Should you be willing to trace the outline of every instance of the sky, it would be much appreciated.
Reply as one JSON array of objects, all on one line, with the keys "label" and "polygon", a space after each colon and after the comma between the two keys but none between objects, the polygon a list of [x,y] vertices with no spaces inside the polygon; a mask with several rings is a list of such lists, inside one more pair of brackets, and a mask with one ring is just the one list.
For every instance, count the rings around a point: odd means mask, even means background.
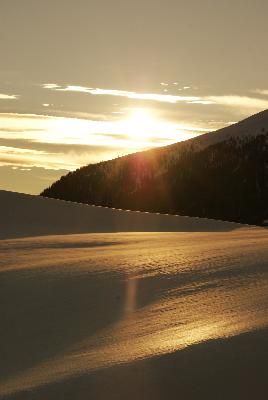
[{"label": "sky", "polygon": [[140,150],[181,141],[228,125],[268,108],[268,54],[267,49],[268,31],[267,26],[268,0],[31,0],[0,0],[0,189],[37,194],[62,175],[81,166],[109,159]]}]

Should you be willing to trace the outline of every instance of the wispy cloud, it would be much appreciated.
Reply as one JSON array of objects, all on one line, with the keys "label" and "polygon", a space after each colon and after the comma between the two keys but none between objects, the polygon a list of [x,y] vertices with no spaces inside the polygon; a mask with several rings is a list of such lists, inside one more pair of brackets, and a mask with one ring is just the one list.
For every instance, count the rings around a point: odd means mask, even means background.
[{"label": "wispy cloud", "polygon": [[55,84],[44,84],[42,88],[49,89],[59,91],[72,92],[76,92],[85,93],[93,95],[103,95],[110,96],[123,97],[131,99],[142,100],[149,100],[153,101],[170,103],[187,102],[191,102],[201,100],[201,97],[191,96],[182,96],[165,94],[153,93],[140,93],[132,91],[128,91],[115,89],[106,89],[85,87],[81,86],[69,85],[65,87],[60,87]]},{"label": "wispy cloud", "polygon": [[49,89],[56,89],[61,87],[57,84],[53,83],[47,83],[43,85],[44,88]]},{"label": "wispy cloud", "polygon": [[3,153],[8,154],[15,154],[38,155],[45,154],[45,152],[40,150],[34,150],[25,148],[21,148],[6,146],[0,146],[0,151],[3,155]]},{"label": "wispy cloud", "polygon": [[[219,105],[241,110],[245,109],[249,112],[253,113],[268,108],[268,100],[259,98],[255,96],[253,97],[233,94],[223,95],[190,96],[184,96],[171,94],[151,93],[141,93],[133,91],[128,91],[116,89],[109,89],[95,88],[73,85],[68,85],[64,87],[57,84],[44,84],[42,88],[58,91],[83,93],[93,95],[114,96],[137,100],[146,100],[173,104],[180,103],[206,105]],[[268,90],[256,90],[254,94],[260,94],[264,95],[268,94]],[[189,86],[185,86],[184,89],[191,89]],[[167,85],[166,83],[162,82],[162,86]]]},{"label": "wispy cloud", "polygon": [[[71,147],[65,152],[61,151],[56,152],[23,148],[8,146],[0,146],[0,166],[9,166],[15,168],[31,168],[36,167],[48,170],[74,170],[81,166],[89,163],[99,161],[92,157],[91,150],[90,148],[87,152],[85,149],[79,153],[73,151]],[[101,147],[99,150],[99,157],[103,156]],[[27,145],[26,141],[25,145]]]},{"label": "wispy cloud", "polygon": [[264,110],[268,108],[268,100],[254,97],[243,96],[231,95],[225,95],[221,96],[207,96],[204,98],[212,103],[210,104],[215,104],[233,107],[241,109],[245,108],[254,111]]},{"label": "wispy cloud", "polygon": [[59,169],[59,163],[55,162],[56,160],[51,163],[51,160],[49,158],[50,155],[44,151],[24,148],[20,148],[9,146],[0,146],[0,166],[8,165],[12,165],[14,167],[27,167],[40,166],[44,168],[53,169]]},{"label": "wispy cloud", "polygon": [[17,95],[12,95],[0,93],[0,100],[14,100],[18,99],[19,96]]},{"label": "wispy cloud", "polygon": [[192,101],[191,100],[190,104],[199,104],[206,105],[215,104],[215,101],[203,99],[198,100]]},{"label": "wispy cloud", "polygon": [[256,89],[251,92],[254,93],[261,95],[268,96],[268,89]]},{"label": "wispy cloud", "polygon": [[[180,135],[184,132],[188,133],[197,134],[206,131],[206,129],[195,126],[172,123],[152,118],[144,121],[138,121],[128,116],[118,120],[97,121],[85,119],[45,116],[47,115],[19,114],[8,113],[6,114],[0,114],[0,138],[5,139],[23,139],[41,143],[47,143],[76,145],[109,145],[112,147],[132,147],[136,133],[140,137],[144,134],[145,137],[157,137],[166,139],[168,141],[177,141],[181,139]],[[123,142],[117,138],[123,135],[128,139]],[[109,142],[107,142],[107,136],[111,136]]]},{"label": "wispy cloud", "polygon": [[8,164],[32,167],[33,166],[40,166],[44,168],[63,169],[73,169],[90,162],[95,162],[139,150],[184,140],[205,132],[207,129],[186,125],[170,123],[152,118],[145,119],[141,121],[127,116],[119,120],[97,121],[85,119],[57,117],[31,114],[17,114],[7,113],[0,115],[0,139],[4,145],[0,147],[0,157],[2,164]]}]

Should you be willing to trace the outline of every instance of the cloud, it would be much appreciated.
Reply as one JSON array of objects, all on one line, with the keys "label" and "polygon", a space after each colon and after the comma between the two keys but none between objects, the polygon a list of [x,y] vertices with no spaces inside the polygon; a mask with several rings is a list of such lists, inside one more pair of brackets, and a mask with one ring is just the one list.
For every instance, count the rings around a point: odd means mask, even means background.
[{"label": "cloud", "polygon": [[242,109],[250,109],[252,112],[257,111],[264,110],[268,108],[268,100],[252,97],[245,96],[229,95],[221,96],[207,96],[203,98],[208,101],[215,104],[227,106]]},{"label": "cloud", "polygon": [[201,98],[196,96],[185,96],[171,95],[155,93],[140,93],[132,91],[128,91],[115,89],[106,89],[85,87],[81,86],[69,85],[65,87],[60,87],[57,85],[51,87],[47,85],[43,85],[43,88],[48,89],[59,91],[72,92],[85,93],[93,95],[101,95],[121,97],[138,100],[148,100],[160,102],[169,103],[188,102],[201,100]]},{"label": "cloud", "polygon": [[17,95],[12,95],[4,94],[0,93],[0,100],[14,100],[18,99],[19,96]]},{"label": "cloud", "polygon": [[[206,106],[215,105],[227,106],[242,112],[246,109],[247,111],[252,113],[263,110],[268,108],[268,100],[252,97],[233,94],[227,95],[217,95],[195,96],[185,96],[169,94],[151,93],[141,93],[133,91],[129,91],[114,89],[105,89],[71,85],[67,85],[66,87],[62,87],[56,84],[47,84],[42,86],[44,88],[57,91],[82,93],[94,95],[112,96],[123,97],[136,100],[146,100],[167,103],[173,104],[180,103],[206,105]],[[263,95],[268,93],[268,90],[259,90],[254,92]],[[184,87],[185,90],[190,89],[189,85]],[[161,86],[168,85],[163,82],[162,81]]]},{"label": "cloud", "polygon": [[8,165],[12,165],[14,167],[27,167],[40,166],[44,168],[53,169],[59,169],[59,162],[51,162],[49,158],[49,154],[44,151],[40,150],[36,150],[24,148],[20,148],[8,146],[0,146],[0,166]]},{"label": "cloud", "polygon": [[[93,120],[74,118],[56,117],[41,115],[6,113],[8,114],[0,114],[0,138],[5,139],[22,139],[34,142],[70,145],[88,145],[118,147],[129,148],[133,147],[135,130],[140,139],[143,133],[146,136],[157,137],[172,141],[178,141],[182,132],[187,132],[198,133],[204,130],[198,127],[167,122],[153,117],[145,121],[137,121],[127,116],[118,120],[97,121]],[[126,139],[122,139],[123,134]],[[142,147],[142,141],[139,146]]]},{"label": "cloud", "polygon": [[44,151],[28,149],[26,148],[20,148],[5,146],[0,146],[0,152],[3,154],[17,154],[38,155],[45,154],[45,152]]},{"label": "cloud", "polygon": [[73,170],[83,165],[93,162],[90,158],[90,149],[87,153],[85,152],[78,154],[69,149],[69,151],[65,153],[61,152],[57,153],[48,152],[40,150],[35,150],[15,147],[7,146],[0,146],[0,166],[9,166],[21,168],[31,168],[36,167],[43,168],[49,170]]},{"label": "cloud", "polygon": [[142,121],[128,117],[118,120],[97,121],[85,119],[58,117],[44,115],[4,113],[0,115],[0,155],[0,164],[27,167],[40,167],[50,169],[73,169],[86,164],[116,157],[120,154],[126,154],[140,150],[184,140],[205,132],[204,128],[172,123],[150,117]]},{"label": "cloud", "polygon": [[3,146],[17,148],[39,150],[52,154],[56,155],[57,154],[73,152],[77,154],[90,153],[98,154],[99,152],[104,153],[108,153],[112,148],[108,145],[103,144],[102,146],[94,145],[75,144],[55,143],[42,143],[36,142],[26,139],[20,138],[22,139],[6,139],[0,138],[0,146]]},{"label": "cloud", "polygon": [[268,89],[256,89],[251,92],[253,93],[259,94],[261,95],[268,96]]},{"label": "cloud", "polygon": [[190,101],[189,104],[199,104],[206,105],[215,104],[215,102],[211,100],[207,100],[203,99],[203,100]]},{"label": "cloud", "polygon": [[42,88],[51,89],[56,89],[61,87],[57,84],[51,83],[47,83],[42,85],[44,87]]}]

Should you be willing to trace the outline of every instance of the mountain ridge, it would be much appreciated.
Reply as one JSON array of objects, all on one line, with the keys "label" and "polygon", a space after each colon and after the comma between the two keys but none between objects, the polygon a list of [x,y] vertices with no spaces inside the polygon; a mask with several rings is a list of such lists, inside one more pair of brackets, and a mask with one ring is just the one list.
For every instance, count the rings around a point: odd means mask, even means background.
[{"label": "mountain ridge", "polygon": [[233,125],[186,141],[121,157],[116,159],[86,166],[68,174],[41,193],[43,196],[104,206],[135,210],[185,215],[219,219],[237,222],[259,224],[268,217],[268,183],[268,109]]}]

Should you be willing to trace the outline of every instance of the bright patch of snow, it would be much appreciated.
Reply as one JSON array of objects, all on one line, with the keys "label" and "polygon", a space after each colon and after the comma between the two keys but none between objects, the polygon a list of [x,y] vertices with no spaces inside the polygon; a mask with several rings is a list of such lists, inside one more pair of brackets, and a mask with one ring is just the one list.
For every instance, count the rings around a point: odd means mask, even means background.
[{"label": "bright patch of snow", "polygon": [[223,128],[213,132],[198,136],[197,138],[191,139],[183,143],[187,146],[192,145],[194,150],[201,150],[209,146],[228,140],[232,138],[238,140],[243,140],[247,138],[254,137],[268,133],[268,110],[259,113],[252,116],[232,125]]}]

